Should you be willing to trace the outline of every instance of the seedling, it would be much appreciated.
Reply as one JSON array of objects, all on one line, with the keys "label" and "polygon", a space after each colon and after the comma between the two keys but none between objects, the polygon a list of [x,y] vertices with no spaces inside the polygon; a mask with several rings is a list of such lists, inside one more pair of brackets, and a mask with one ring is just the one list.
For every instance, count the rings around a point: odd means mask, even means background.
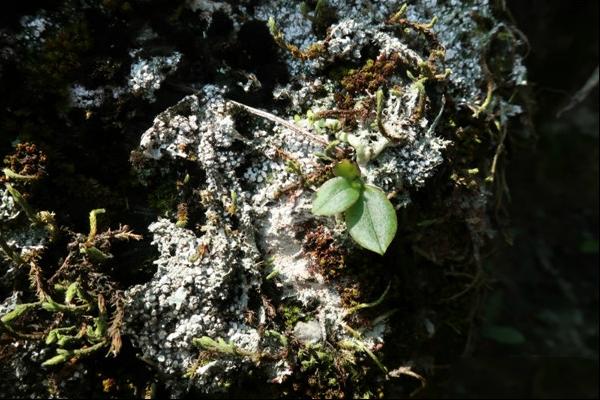
[{"label": "seedling", "polygon": [[383,255],[392,241],[397,231],[397,216],[394,208],[383,191],[376,186],[365,184],[361,178],[359,170],[355,164],[348,160],[343,160],[334,167],[335,177],[324,183],[317,191],[312,207],[313,214],[327,216],[344,213],[347,226],[351,237],[361,246],[378,254]]}]

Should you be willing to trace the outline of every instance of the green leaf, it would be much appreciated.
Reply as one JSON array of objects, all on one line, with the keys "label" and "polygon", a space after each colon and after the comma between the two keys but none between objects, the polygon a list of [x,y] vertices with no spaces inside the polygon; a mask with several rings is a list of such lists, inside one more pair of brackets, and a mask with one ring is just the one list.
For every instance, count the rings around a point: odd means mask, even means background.
[{"label": "green leaf", "polygon": [[482,331],[483,336],[487,338],[503,344],[514,345],[518,345],[523,344],[526,340],[523,334],[519,331],[513,327],[507,326],[491,325],[493,326],[485,326]]},{"label": "green leaf", "polygon": [[343,212],[353,205],[358,199],[360,195],[360,186],[343,177],[335,177],[324,183],[317,191],[312,207],[313,214],[318,215],[332,215]]},{"label": "green leaf", "polygon": [[366,185],[358,201],[346,211],[346,222],[351,236],[358,244],[367,249],[383,255],[396,234],[397,226],[397,218],[395,210],[383,191],[376,187],[368,185]]},{"label": "green leaf", "polygon": [[343,177],[347,179],[352,181],[360,176],[360,172],[356,165],[349,160],[345,159],[335,165],[334,170],[334,174],[337,176]]},{"label": "green leaf", "polygon": [[598,240],[592,239],[587,239],[580,243],[579,249],[580,251],[581,252],[585,254],[598,254],[599,250],[599,244]]}]

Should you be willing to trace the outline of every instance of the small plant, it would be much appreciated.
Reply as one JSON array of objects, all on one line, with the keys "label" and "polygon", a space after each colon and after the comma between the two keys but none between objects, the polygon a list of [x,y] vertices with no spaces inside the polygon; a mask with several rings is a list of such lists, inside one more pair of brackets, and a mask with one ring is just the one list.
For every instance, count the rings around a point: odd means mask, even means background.
[{"label": "small plant", "polygon": [[334,168],[335,177],[325,182],[317,191],[312,207],[313,214],[327,216],[344,213],[347,226],[351,237],[361,246],[378,254],[383,255],[394,238],[397,228],[397,216],[394,208],[383,191],[376,186],[365,184],[361,178],[359,170],[355,164],[346,159],[339,162]]}]

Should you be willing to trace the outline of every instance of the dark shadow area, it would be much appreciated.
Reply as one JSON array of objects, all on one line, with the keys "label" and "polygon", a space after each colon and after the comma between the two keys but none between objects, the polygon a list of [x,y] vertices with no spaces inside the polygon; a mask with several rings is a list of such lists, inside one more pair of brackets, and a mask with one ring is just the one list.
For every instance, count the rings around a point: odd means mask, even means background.
[{"label": "dark shadow area", "polygon": [[453,365],[445,384],[428,392],[425,397],[455,398],[598,398],[598,86],[581,102],[558,117],[557,113],[568,104],[598,66],[598,3],[593,1],[570,3],[555,1],[513,1],[508,3],[517,25],[529,39],[531,49],[527,61],[533,106],[534,137],[521,137],[518,132],[513,132],[506,173],[511,196],[509,207],[511,244],[504,243],[488,263],[494,279],[493,289],[485,301],[481,333],[472,356]]}]

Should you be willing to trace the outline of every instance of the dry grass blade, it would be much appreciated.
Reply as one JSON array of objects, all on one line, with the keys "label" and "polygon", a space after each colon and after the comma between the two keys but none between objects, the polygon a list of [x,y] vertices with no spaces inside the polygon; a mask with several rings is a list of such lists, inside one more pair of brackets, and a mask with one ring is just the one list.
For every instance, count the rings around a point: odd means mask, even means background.
[{"label": "dry grass blade", "polygon": [[232,100],[228,100],[228,102],[240,107],[249,112],[253,114],[269,120],[280,125],[284,126],[292,131],[308,138],[313,141],[321,144],[325,146],[328,146],[328,141],[316,136],[309,132],[305,130],[300,128],[294,124],[268,112],[248,106],[238,102]]}]

